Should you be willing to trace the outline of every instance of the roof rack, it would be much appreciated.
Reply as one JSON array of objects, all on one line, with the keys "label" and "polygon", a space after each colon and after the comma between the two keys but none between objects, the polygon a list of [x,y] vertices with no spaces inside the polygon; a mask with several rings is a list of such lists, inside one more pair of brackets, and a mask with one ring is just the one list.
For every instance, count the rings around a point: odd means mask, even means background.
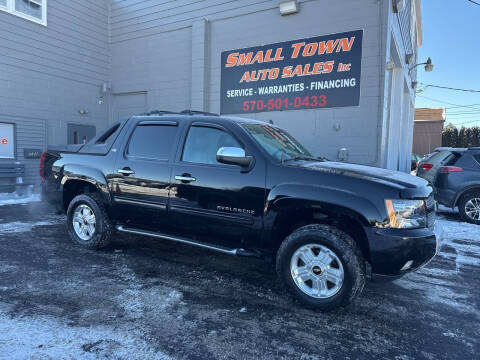
[{"label": "roof rack", "polygon": [[215,116],[219,116],[219,114],[207,112],[192,110],[184,110],[180,112],[180,114],[197,115],[202,115]]},{"label": "roof rack", "polygon": [[469,148],[464,148],[448,147],[438,147],[433,150],[438,151],[465,151]]},{"label": "roof rack", "polygon": [[163,110],[152,110],[152,111],[141,114],[142,115],[155,115],[170,114],[174,114],[175,112]]}]

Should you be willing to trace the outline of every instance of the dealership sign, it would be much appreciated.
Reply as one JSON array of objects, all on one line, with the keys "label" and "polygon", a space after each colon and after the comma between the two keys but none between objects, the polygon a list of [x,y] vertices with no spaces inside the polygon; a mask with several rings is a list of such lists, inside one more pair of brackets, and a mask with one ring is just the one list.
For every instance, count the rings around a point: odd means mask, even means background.
[{"label": "dealership sign", "polygon": [[363,30],[335,34],[223,52],[222,57],[221,84],[221,114],[233,114],[334,107],[358,106],[360,97],[360,84]]}]

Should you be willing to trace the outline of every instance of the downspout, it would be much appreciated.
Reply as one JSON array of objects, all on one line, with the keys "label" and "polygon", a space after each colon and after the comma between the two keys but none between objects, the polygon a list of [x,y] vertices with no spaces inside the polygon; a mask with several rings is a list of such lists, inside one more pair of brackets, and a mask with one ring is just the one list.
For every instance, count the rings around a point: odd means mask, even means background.
[{"label": "downspout", "polygon": [[[384,126],[384,121],[387,121],[384,117],[385,98],[386,70],[386,59],[388,38],[390,34],[388,23],[389,21],[389,4],[388,6],[386,20],[386,25],[384,19],[385,1],[379,0],[379,16],[380,20],[379,33],[380,44],[379,61],[379,95],[378,108],[377,137],[377,149],[374,161],[372,163],[377,166],[381,167],[385,167],[385,159],[382,155],[383,147],[382,148],[384,135],[388,137],[388,133],[389,126]],[[384,30],[386,30],[386,34],[385,41],[383,41]],[[387,138],[384,144],[388,144],[388,138]]]}]

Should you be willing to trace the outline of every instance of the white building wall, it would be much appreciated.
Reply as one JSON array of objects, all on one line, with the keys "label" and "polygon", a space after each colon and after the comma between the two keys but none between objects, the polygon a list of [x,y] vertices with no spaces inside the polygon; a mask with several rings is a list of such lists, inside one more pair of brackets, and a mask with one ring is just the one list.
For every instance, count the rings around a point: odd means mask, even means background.
[{"label": "white building wall", "polygon": [[[358,29],[364,29],[360,105],[356,107],[288,111],[253,114],[249,116],[275,123],[287,129],[316,153],[336,160],[339,149],[345,147],[349,153],[348,161],[365,164],[407,170],[411,151],[414,93],[410,85],[415,72],[409,75],[404,53],[417,49],[405,45],[406,15],[399,16],[393,12],[391,0],[301,0],[298,14],[280,16],[278,0],[257,1],[249,0],[164,1],[160,0],[48,0],[48,23],[46,27],[0,11],[0,48],[0,121],[17,123],[17,160],[23,160],[23,147],[44,148],[47,143],[66,143],[68,123],[94,125],[98,131],[114,119],[153,109],[180,110],[188,108],[220,112],[220,64],[222,51]],[[389,85],[395,71],[405,86],[396,86],[393,94]],[[31,179],[37,179],[37,160],[26,168]],[[102,100],[102,83],[111,83],[111,92]],[[396,70],[387,70],[385,64],[394,57]],[[392,111],[392,99],[401,106]],[[78,110],[86,110],[83,116]]]},{"label": "white building wall", "polygon": [[192,108],[214,112],[220,112],[221,51],[360,29],[364,29],[360,105],[356,107],[272,112],[246,115],[261,120],[272,120],[289,131],[315,153],[336,160],[340,148],[348,148],[349,161],[372,165],[380,165],[379,127],[383,121],[379,108],[383,79],[380,75],[382,32],[380,25],[382,2],[377,0],[300,1],[300,13],[282,17],[279,12],[278,1],[241,1],[235,2],[207,0],[200,9],[198,4],[184,2],[175,4],[150,1],[123,1],[113,0],[111,8],[112,88],[114,93],[123,93],[143,91],[148,94],[148,109],[158,108],[172,110]]},{"label": "white building wall", "polygon": [[[26,163],[26,175],[24,181],[28,183],[38,182],[38,160],[25,160],[24,149],[45,149],[47,144],[67,143],[67,123],[95,125],[98,130],[107,126],[108,107],[99,103],[100,90],[103,83],[110,79],[110,57],[108,31],[108,0],[47,0],[47,14],[48,24],[44,26],[4,11],[0,11],[0,122],[14,123],[16,131],[16,160]],[[79,113],[80,108],[86,110],[85,116]]]},{"label": "white building wall", "polygon": [[[406,0],[407,7],[399,15],[393,12],[392,1],[374,0],[308,0],[300,1],[300,12],[285,17],[280,15],[277,1],[261,1],[245,0],[234,2],[223,0],[208,0],[201,3],[184,1],[168,2],[149,0],[124,1],[111,0],[110,23],[112,59],[112,89],[114,93],[112,119],[126,112],[115,110],[116,106],[139,110],[138,102],[145,103],[144,110],[162,109],[175,111],[189,108],[214,112],[220,112],[221,51],[360,29],[364,29],[360,106],[354,107],[287,111],[250,114],[246,116],[267,121],[271,120],[289,131],[315,153],[336,160],[340,148],[348,148],[348,161],[407,171],[410,157],[414,94],[405,58],[407,52],[416,52],[416,46],[402,42],[411,27],[412,0]],[[387,70],[385,65],[390,58],[395,58],[395,70]],[[389,86],[393,72],[396,74],[393,93]]]}]

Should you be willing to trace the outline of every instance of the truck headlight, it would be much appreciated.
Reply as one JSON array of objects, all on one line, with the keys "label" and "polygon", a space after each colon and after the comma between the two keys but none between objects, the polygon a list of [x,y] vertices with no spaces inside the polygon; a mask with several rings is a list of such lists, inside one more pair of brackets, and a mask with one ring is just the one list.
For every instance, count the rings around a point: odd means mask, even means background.
[{"label": "truck headlight", "polygon": [[385,200],[387,212],[389,217],[390,227],[395,228],[419,228],[426,227],[427,222],[426,217],[426,210],[424,200],[400,200],[396,199],[394,200]]}]

